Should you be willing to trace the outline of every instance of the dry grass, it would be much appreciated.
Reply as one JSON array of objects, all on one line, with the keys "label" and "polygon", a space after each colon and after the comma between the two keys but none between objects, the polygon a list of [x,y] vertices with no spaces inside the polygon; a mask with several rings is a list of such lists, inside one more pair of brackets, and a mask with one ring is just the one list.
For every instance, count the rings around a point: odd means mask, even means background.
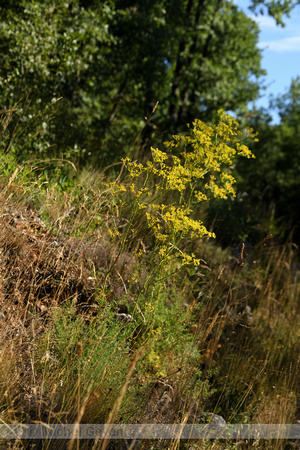
[{"label": "dry grass", "polygon": [[[122,251],[116,265],[115,260],[119,250],[110,240],[108,228],[122,223],[119,207],[112,207],[112,200],[102,177],[95,175],[90,185],[85,174],[74,191],[60,192],[54,189],[42,192],[29,188],[23,189],[14,179],[2,190],[0,218],[0,254],[1,262],[0,285],[0,336],[1,340],[0,373],[1,420],[5,423],[105,423],[112,420],[116,423],[167,423],[188,420],[196,402],[201,410],[218,413],[230,423],[291,423],[299,418],[299,296],[300,284],[297,269],[297,248],[291,245],[280,247],[269,243],[254,251],[248,261],[244,257],[233,261],[229,251],[222,251],[210,242],[198,242],[193,249],[207,263],[195,273],[185,271],[160,285],[153,285],[141,299],[137,310],[135,298],[141,288],[143,279],[151,269],[129,251]],[[196,448],[236,448],[234,442],[188,443],[142,441],[139,448],[187,448],[191,444]],[[55,442],[56,448],[122,448],[123,442]],[[135,322],[120,322],[116,314],[134,312]],[[33,442],[13,442],[16,448],[33,448]],[[270,448],[288,448],[289,443],[277,441]],[[51,448],[53,442],[36,442],[39,448]],[[153,314],[147,305],[155,300],[158,306]],[[250,448],[254,442],[243,442],[239,447]],[[137,273],[141,284],[131,281]],[[270,445],[261,441],[259,449]]]}]

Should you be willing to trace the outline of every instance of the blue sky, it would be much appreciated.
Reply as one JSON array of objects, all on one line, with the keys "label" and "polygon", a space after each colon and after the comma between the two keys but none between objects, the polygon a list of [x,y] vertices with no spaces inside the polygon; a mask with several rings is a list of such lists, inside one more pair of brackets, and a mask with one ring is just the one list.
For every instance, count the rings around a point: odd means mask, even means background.
[{"label": "blue sky", "polygon": [[[285,93],[288,89],[292,79],[299,75],[300,77],[300,5],[297,5],[291,14],[290,18],[285,17],[284,20],[286,27],[277,26],[275,20],[267,15],[260,15],[256,17],[247,7],[251,3],[247,0],[234,0],[234,3],[244,10],[244,12],[257,22],[261,31],[259,45],[262,50],[262,66],[267,72],[265,79],[265,84],[269,87],[263,93],[263,97],[255,103],[257,107],[267,107],[270,94],[276,95]],[[278,122],[278,116],[272,114],[275,122]]]}]

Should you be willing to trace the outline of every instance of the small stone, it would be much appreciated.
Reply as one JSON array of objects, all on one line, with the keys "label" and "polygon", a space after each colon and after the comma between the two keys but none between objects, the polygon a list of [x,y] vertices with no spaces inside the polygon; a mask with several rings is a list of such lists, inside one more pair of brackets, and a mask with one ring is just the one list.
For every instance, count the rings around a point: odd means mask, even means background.
[{"label": "small stone", "polygon": [[126,322],[133,322],[135,321],[131,315],[129,314],[122,313],[118,313],[117,312],[116,317],[119,321]]}]

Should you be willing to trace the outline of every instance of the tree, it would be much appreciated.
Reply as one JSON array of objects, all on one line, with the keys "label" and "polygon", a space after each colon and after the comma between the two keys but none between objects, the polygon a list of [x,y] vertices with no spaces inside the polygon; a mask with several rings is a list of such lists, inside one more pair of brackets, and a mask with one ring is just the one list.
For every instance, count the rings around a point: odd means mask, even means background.
[{"label": "tree", "polygon": [[[14,130],[15,123],[19,122],[19,128],[30,127],[26,134],[27,148],[33,148],[40,156],[49,153],[48,147],[54,152],[54,143],[58,152],[65,150],[65,146],[84,145],[95,132],[93,121],[95,117],[105,118],[106,110],[101,102],[107,95],[106,80],[110,71],[107,66],[106,55],[110,50],[113,40],[108,27],[114,13],[109,2],[92,1],[87,8],[81,1],[67,2],[62,0],[45,2],[41,1],[17,0],[0,7],[0,48],[2,64],[0,70],[1,104],[8,109],[13,107],[18,103],[18,111],[14,116],[15,120],[11,124]],[[54,103],[60,97],[64,98],[52,111],[57,117],[55,121],[49,121],[50,117],[48,112],[40,116],[42,120],[34,120],[49,104]],[[34,140],[37,122],[42,122],[41,130],[45,139]],[[102,83],[98,85],[97,71],[102,73]],[[95,85],[98,91],[95,96]]]},{"label": "tree", "polygon": [[259,110],[253,118],[253,126],[259,131],[259,142],[254,146],[253,151],[256,156],[255,164],[250,162],[246,169],[243,163],[239,164],[237,169],[242,179],[239,184],[240,190],[248,194],[248,201],[252,206],[252,211],[260,217],[267,216],[271,209],[275,220],[284,232],[285,237],[294,231],[294,239],[298,241],[296,230],[299,230],[300,219],[299,204],[300,179],[300,76],[293,80],[287,93],[272,99],[270,106],[278,111],[281,119],[279,125],[270,125],[271,118]]},{"label": "tree", "polygon": [[261,54],[257,47],[258,39],[258,29],[255,23],[231,3],[220,0],[209,2],[200,1],[187,3],[186,18],[189,25],[182,28],[182,38],[177,48],[176,62],[174,66],[172,81],[172,89],[168,99],[170,116],[174,128],[177,128],[199,116],[205,120],[213,118],[217,109],[221,107],[227,110],[236,110],[245,108],[249,100],[257,97],[259,87],[257,82],[251,80],[264,74],[260,67]]},{"label": "tree", "polygon": [[299,4],[299,0],[298,1],[292,0],[272,0],[268,1],[264,0],[251,0],[251,4],[249,8],[253,11],[260,14],[264,14],[266,9],[267,13],[275,19],[278,26],[279,25],[284,26],[283,16],[286,15],[289,17],[289,15],[293,8],[298,4]]},{"label": "tree", "polygon": [[[37,155],[58,155],[74,148],[84,159],[88,153],[103,162],[129,152],[134,141],[147,148],[149,139],[153,144],[166,138],[170,133],[183,131],[187,122],[195,118],[214,121],[218,107],[236,112],[247,109],[247,103],[258,95],[260,76],[264,73],[260,68],[261,51],[257,48],[258,36],[257,25],[228,0],[181,0],[176,2],[169,0],[82,0],[66,1],[17,0],[7,2],[0,9],[0,53],[2,62],[0,69],[1,105],[8,110],[18,103],[17,110],[10,123],[11,130],[15,130],[15,125],[27,127],[26,142],[28,152]],[[23,137],[19,132],[10,148],[18,154],[18,143]],[[151,112],[159,100],[154,120],[149,121]],[[43,139],[34,139],[38,128],[43,134]],[[23,143],[20,158],[25,157]],[[292,3],[283,1],[282,6]],[[54,102],[62,96],[61,102]],[[52,107],[45,110],[52,103]]]}]

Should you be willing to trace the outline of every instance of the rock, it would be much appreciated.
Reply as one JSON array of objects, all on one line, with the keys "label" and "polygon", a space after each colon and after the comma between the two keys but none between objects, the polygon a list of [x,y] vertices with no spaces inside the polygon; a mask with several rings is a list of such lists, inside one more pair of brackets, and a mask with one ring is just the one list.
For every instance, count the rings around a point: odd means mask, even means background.
[{"label": "rock", "polygon": [[214,413],[203,412],[201,413],[200,414],[200,421],[204,423],[213,424],[211,425],[216,425],[219,427],[220,427],[224,428],[227,424],[225,420],[222,416],[214,414]]},{"label": "rock", "polygon": [[117,319],[122,322],[128,323],[129,322],[135,322],[135,321],[131,315],[130,314],[122,313],[116,313],[116,319]]},{"label": "rock", "polygon": [[196,423],[200,423],[216,425],[218,427],[224,428],[227,424],[224,418],[221,416],[213,413],[201,411],[197,402],[196,401],[191,409],[189,420],[190,422],[191,420]]}]

